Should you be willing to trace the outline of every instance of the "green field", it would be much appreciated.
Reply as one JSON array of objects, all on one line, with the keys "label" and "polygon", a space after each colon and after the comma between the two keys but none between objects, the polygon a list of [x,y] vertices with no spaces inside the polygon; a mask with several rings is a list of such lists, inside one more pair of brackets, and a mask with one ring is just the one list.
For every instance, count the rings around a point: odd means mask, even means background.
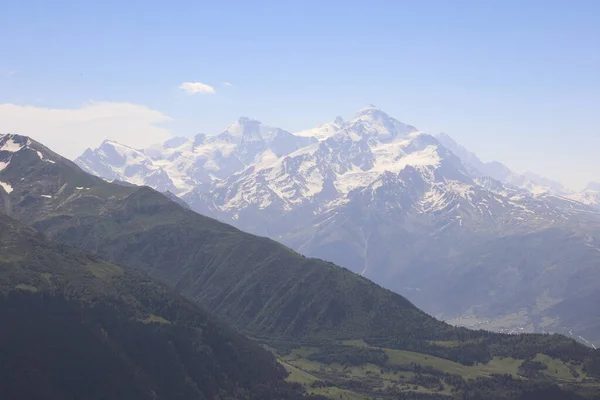
[{"label": "green field", "polygon": [[[435,378],[434,375],[442,376],[447,373],[470,381],[480,378],[490,378],[492,374],[501,375],[507,374],[518,380],[525,379],[519,375],[519,367],[524,360],[505,357],[495,357],[488,363],[468,366],[434,356],[409,351],[371,347],[361,340],[341,341],[339,345],[361,349],[369,349],[384,352],[387,357],[385,363],[378,365],[368,363],[357,365],[344,364],[337,362],[326,363],[313,360],[314,356],[323,351],[315,347],[299,347],[284,355],[278,355],[279,360],[289,373],[288,381],[302,384],[309,393],[318,394],[334,399],[354,399],[393,398],[393,393],[402,392],[417,392],[440,396],[453,394],[453,386],[444,378]],[[547,379],[560,383],[582,382],[585,377],[579,366],[568,365],[559,360],[540,354],[534,359],[544,363],[548,368],[542,372]],[[417,378],[423,379],[423,375],[433,381],[437,379],[441,382],[440,386],[425,383],[421,385]],[[435,343],[439,345],[453,346],[453,343]],[[424,371],[415,368],[431,368]]]}]

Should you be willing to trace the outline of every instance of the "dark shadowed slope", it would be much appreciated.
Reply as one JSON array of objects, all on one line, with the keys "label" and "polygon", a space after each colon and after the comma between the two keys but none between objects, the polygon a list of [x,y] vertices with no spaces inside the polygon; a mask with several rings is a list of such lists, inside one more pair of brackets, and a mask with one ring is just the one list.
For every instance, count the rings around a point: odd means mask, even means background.
[{"label": "dark shadowed slope", "polygon": [[190,302],[140,273],[105,262],[95,256],[87,255],[67,245],[49,242],[40,233],[0,214],[0,347],[0,397],[8,399],[24,398],[31,399],[227,399],[300,398],[300,393],[282,381],[286,374],[269,353],[208,315]]}]

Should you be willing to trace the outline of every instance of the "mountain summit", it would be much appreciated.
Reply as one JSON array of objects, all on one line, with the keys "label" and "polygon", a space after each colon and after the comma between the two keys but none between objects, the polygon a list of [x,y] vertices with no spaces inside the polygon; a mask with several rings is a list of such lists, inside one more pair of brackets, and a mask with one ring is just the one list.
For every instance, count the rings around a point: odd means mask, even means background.
[{"label": "mountain summit", "polygon": [[239,140],[240,142],[261,141],[271,140],[279,134],[286,133],[285,131],[277,128],[272,128],[261,123],[260,121],[246,117],[240,117],[237,121],[227,127],[219,136],[224,140],[231,138]]},{"label": "mountain summit", "polygon": [[345,128],[353,130],[355,132],[363,132],[376,137],[380,140],[385,141],[390,141],[410,133],[417,132],[415,127],[405,124],[391,117],[380,109],[371,104],[357,111],[354,117],[345,124]]}]

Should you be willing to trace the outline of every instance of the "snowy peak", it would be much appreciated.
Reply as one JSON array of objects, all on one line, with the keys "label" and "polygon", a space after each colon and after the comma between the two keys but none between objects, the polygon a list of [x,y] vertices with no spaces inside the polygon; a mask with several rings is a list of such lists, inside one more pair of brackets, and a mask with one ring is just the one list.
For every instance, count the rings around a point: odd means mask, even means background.
[{"label": "snowy peak", "polygon": [[266,141],[271,140],[279,134],[288,134],[290,133],[278,128],[274,128],[263,124],[260,121],[246,117],[240,117],[237,121],[227,127],[222,133],[218,135],[218,139],[239,143],[257,141]]},{"label": "snowy peak", "polygon": [[21,154],[26,151],[35,155],[32,159],[36,160],[38,159],[43,162],[52,164],[56,163],[55,159],[60,157],[39,143],[26,136],[14,134],[0,134],[0,171],[6,168],[14,157]]},{"label": "snowy peak", "polygon": [[245,117],[240,117],[237,121],[228,126],[219,136],[224,139],[233,138],[241,141],[264,140],[263,134],[268,134],[269,129],[264,129],[260,121]]},{"label": "snowy peak", "polygon": [[380,109],[373,104],[367,104],[367,105],[356,111],[357,116],[358,114],[367,113],[373,111],[381,111]]},{"label": "snowy peak", "polygon": [[151,164],[143,152],[111,140],[104,140],[97,150],[101,155],[110,159],[112,163],[122,165],[126,163],[141,164]]},{"label": "snowy peak", "polygon": [[346,121],[339,116],[332,122],[321,124],[314,128],[294,133],[298,136],[309,137],[314,137],[321,141],[330,139],[359,141],[364,140],[374,140],[384,142],[389,142],[418,131],[418,129],[410,125],[405,124],[391,117],[383,111],[373,105],[369,105],[358,110],[353,117]]},{"label": "snowy peak", "polygon": [[389,142],[407,135],[419,131],[414,127],[403,123],[391,117],[380,109],[372,105],[370,105],[357,111],[354,117],[343,125],[344,130],[348,133],[350,137],[359,139],[370,138],[383,142]]},{"label": "snowy peak", "polygon": [[88,150],[75,161],[88,172],[98,175],[108,180],[117,180],[130,182],[139,185],[148,185],[164,192],[168,190],[180,196],[199,188],[225,179],[251,165],[257,164],[268,164],[275,161],[279,158],[318,141],[312,137],[299,137],[279,128],[270,127],[250,118],[241,117],[217,135],[199,134],[191,138],[173,138],[162,144],[154,145],[142,150],[138,150],[107,139],[96,150]]},{"label": "snowy peak", "polygon": [[74,161],[78,166],[87,172],[97,175],[109,181],[122,181],[142,186],[150,186],[162,192],[171,190],[176,190],[175,186],[167,174],[157,165],[153,161],[144,151],[135,149],[112,140],[104,140],[96,150],[88,149],[79,157]]},{"label": "snowy peak", "polygon": [[[346,120],[340,117],[311,129],[295,133],[266,125],[255,119],[242,117],[216,135],[202,133],[190,138],[174,138],[164,143],[138,150],[107,140],[98,149],[86,151],[77,161],[86,170],[111,180],[117,179],[170,191],[181,197],[202,203],[201,209],[212,213],[237,212],[239,226],[252,230],[244,225],[242,209],[254,210],[277,209],[282,213],[293,212],[299,207],[314,207],[316,212],[347,202],[352,191],[398,185],[410,191],[429,188],[428,201],[438,195],[450,200],[465,193],[475,193],[482,198],[493,196],[521,196],[522,192],[534,196],[556,194],[560,186],[551,181],[530,173],[522,175],[513,172],[503,164],[495,162],[485,163],[444,133],[434,136],[422,132],[413,126],[398,121],[374,105],[367,105]],[[588,204],[596,201],[597,196],[588,195],[579,199],[571,198]]]},{"label": "snowy peak", "polygon": [[[175,148],[180,146],[187,142],[188,138],[184,137],[173,137],[163,143],[164,148]],[[204,136],[203,134],[202,134],[196,136],[200,136],[200,135]]]},{"label": "snowy peak", "polygon": [[336,121],[320,124],[317,127],[301,131],[294,133],[294,135],[302,137],[313,137],[320,141],[326,140],[328,138],[333,136],[337,132],[341,130],[345,120],[338,116],[335,120]]},{"label": "snowy peak", "polygon": [[567,194],[567,198],[584,204],[595,208],[600,210],[600,183],[594,182],[590,182],[583,191],[576,193]]},{"label": "snowy peak", "polygon": [[0,212],[15,217],[29,214],[34,210],[45,215],[62,207],[77,216],[89,215],[89,204],[99,204],[101,198],[108,199],[132,193],[135,189],[127,189],[114,186],[109,188],[103,180],[84,171],[71,161],[61,156],[34,140],[27,137],[13,135],[0,137],[1,148],[0,157],[9,163],[0,172]]},{"label": "snowy peak", "polygon": [[560,183],[544,177],[532,172],[528,171],[521,175],[526,179],[538,186],[540,186],[551,189],[549,191],[556,193],[561,193],[565,190],[564,186]]},{"label": "snowy peak", "polygon": [[115,176],[108,177],[103,176],[108,179],[119,179],[123,177],[132,177],[133,173],[125,171],[136,166],[143,166],[151,170],[155,170],[158,168],[152,165],[152,161],[141,151],[111,140],[104,140],[97,149],[87,149],[76,161],[81,167],[87,170],[96,170],[96,168],[107,167],[112,170]]},{"label": "snowy peak", "polygon": [[600,183],[596,182],[589,182],[584,191],[593,191],[600,192]]},{"label": "snowy peak", "polygon": [[483,177],[487,176],[505,184],[530,191],[535,194],[551,193],[560,194],[564,194],[565,190],[563,185],[555,181],[546,178],[531,172],[526,172],[523,174],[518,174],[514,172],[505,165],[497,161],[487,162],[482,162],[477,156],[455,141],[448,135],[444,133],[436,134],[436,136],[443,146],[447,148],[462,160],[466,164],[474,168],[478,174]]},{"label": "snowy peak", "polygon": [[391,120],[392,118],[387,114],[380,109],[375,106],[371,104],[356,111],[354,117],[350,119],[350,123],[360,120],[369,121],[367,120],[378,121]]},{"label": "snowy peak", "polygon": [[399,182],[398,173],[414,165],[430,181],[444,178],[473,182],[462,173],[462,164],[452,153],[442,147],[434,137],[418,132],[411,133],[398,140],[387,143],[376,140],[341,140],[347,132],[343,129],[333,136],[323,141],[300,149],[270,164],[254,165],[217,184],[213,192],[205,196],[201,202],[213,203],[208,208],[214,207],[213,211],[231,212],[243,219],[248,211],[269,209],[284,214],[303,207],[325,209],[328,203],[343,204],[356,195],[350,196],[352,192],[370,187],[373,192],[385,181],[387,188],[392,182]]},{"label": "snowy peak", "polygon": [[493,168],[488,168],[488,165],[484,164],[475,154],[469,151],[464,147],[459,144],[450,136],[444,133],[440,133],[435,135],[438,140],[441,144],[452,152],[463,161],[471,165],[479,171],[482,175],[486,175],[498,180],[502,180],[499,176],[503,174],[502,170],[497,173],[489,174]]},{"label": "snowy peak", "polygon": [[[97,182],[101,180],[91,176],[81,171],[70,161],[65,159],[38,142],[28,137],[14,134],[0,135],[0,194],[0,211],[11,214],[11,202],[26,199],[31,202],[41,202],[56,198],[59,194],[64,197],[73,193],[77,186],[83,186],[88,187],[90,182]],[[12,201],[3,194],[13,197]]]},{"label": "snowy peak", "polygon": [[[28,138],[21,136],[10,134],[0,135],[0,173],[6,169],[11,163],[11,161],[15,153],[17,153],[27,146],[28,141],[29,142]],[[8,193],[12,192],[12,188],[10,183],[0,181],[0,186]]]},{"label": "snowy peak", "polygon": [[[221,133],[215,137],[204,137],[204,143],[210,143],[218,147],[221,142],[223,146],[232,145],[235,147],[229,147],[227,153],[233,152],[245,166],[255,162],[263,160],[265,153],[270,153],[276,157],[280,157],[317,141],[312,137],[301,137],[279,128],[272,127],[261,123],[260,121],[245,117],[241,117],[234,123],[229,126]],[[223,151],[221,154],[226,156]]]},{"label": "snowy peak", "polygon": [[0,136],[0,152],[9,153],[14,153],[19,151],[32,142],[27,137],[19,135],[11,134],[4,134]]}]

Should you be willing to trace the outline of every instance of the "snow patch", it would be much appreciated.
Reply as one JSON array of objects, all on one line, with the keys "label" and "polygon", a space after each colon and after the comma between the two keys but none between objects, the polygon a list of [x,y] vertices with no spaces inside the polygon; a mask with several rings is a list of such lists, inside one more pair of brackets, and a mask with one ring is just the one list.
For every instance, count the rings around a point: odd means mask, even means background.
[{"label": "snow patch", "polygon": [[323,141],[332,136],[341,129],[341,125],[335,122],[331,123],[319,124],[316,128],[305,130],[299,132],[295,132],[294,135],[305,137],[313,137],[320,141]]},{"label": "snow patch", "polygon": [[12,137],[8,139],[7,139],[4,144],[0,147],[0,151],[15,152],[17,152],[21,150],[24,146],[24,145],[15,142]]},{"label": "snow patch", "polygon": [[36,153],[40,159],[41,160],[45,162],[46,162],[50,163],[55,164],[55,161],[49,159],[45,159],[43,155],[44,154],[39,151],[36,151]]},{"label": "snow patch", "polygon": [[8,183],[0,181],[0,186],[2,186],[4,190],[8,193],[11,193],[13,190],[12,186]]}]

